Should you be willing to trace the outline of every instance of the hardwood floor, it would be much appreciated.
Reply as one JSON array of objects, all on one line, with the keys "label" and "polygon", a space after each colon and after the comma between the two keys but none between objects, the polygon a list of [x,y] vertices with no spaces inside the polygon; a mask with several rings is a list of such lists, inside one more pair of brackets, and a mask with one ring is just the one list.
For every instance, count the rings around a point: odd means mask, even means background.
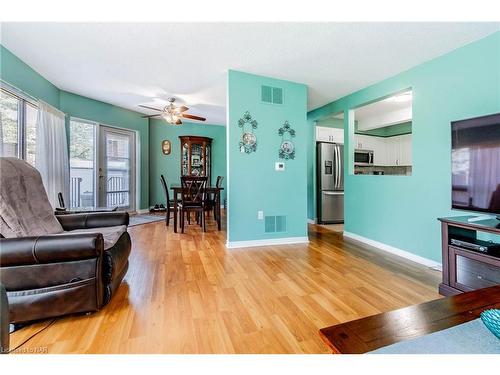
[{"label": "hardwood floor", "polygon": [[[44,348],[50,353],[330,353],[318,333],[319,328],[438,298],[437,290],[440,273],[391,255],[343,240],[342,235],[316,225],[310,225],[310,243],[229,250],[225,249],[225,231],[217,232],[214,223],[208,224],[208,232],[203,234],[196,225],[189,226],[185,234],[174,234],[171,225],[168,229],[162,221],[129,228],[133,243],[129,272],[111,303],[98,313],[61,318],[26,344],[22,348]],[[41,321],[11,334],[11,348],[16,346],[48,323]]]}]

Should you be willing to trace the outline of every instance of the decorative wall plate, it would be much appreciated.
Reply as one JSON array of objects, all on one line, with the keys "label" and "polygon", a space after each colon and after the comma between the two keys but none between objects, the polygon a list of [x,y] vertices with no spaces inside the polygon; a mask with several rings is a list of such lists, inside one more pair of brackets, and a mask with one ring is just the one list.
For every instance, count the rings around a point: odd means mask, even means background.
[{"label": "decorative wall plate", "polygon": [[287,120],[279,130],[278,129],[278,133],[282,138],[282,140],[279,151],[279,158],[287,160],[290,159],[294,159],[295,155],[295,148],[294,144],[291,139],[295,137],[295,130],[292,129]]},{"label": "decorative wall plate", "polygon": [[171,152],[171,142],[168,140],[163,140],[161,145],[162,149],[162,153],[165,155],[169,155]]},{"label": "decorative wall plate", "polygon": [[250,146],[254,145],[256,142],[256,137],[253,133],[245,132],[242,137],[242,141],[245,145]]},{"label": "decorative wall plate", "polygon": [[242,135],[241,139],[239,143],[240,152],[244,153],[248,153],[255,152],[257,148],[257,140],[256,136],[253,131],[256,129],[258,124],[256,120],[252,119],[252,117],[248,111],[246,111],[243,116],[243,117],[238,120],[238,125],[242,130]]},{"label": "decorative wall plate", "polygon": [[294,152],[295,147],[293,143],[290,141],[286,140],[282,142],[280,148],[280,152],[281,152],[285,155],[292,155]]}]

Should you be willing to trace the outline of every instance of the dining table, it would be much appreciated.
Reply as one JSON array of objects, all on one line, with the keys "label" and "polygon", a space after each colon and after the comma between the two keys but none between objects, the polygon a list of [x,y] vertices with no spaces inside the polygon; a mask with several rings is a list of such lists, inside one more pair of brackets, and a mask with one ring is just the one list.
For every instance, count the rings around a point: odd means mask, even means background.
[{"label": "dining table", "polygon": [[[220,195],[221,197],[221,192],[225,188],[214,186],[205,186],[206,194],[213,194],[214,196],[215,208],[214,213],[215,211],[215,218],[217,223],[217,227],[220,232],[221,228],[221,202]],[[174,232],[177,233],[178,209],[178,202],[179,204],[178,196],[182,194],[182,185],[171,185],[170,188],[173,192],[173,197],[174,205],[173,203],[174,221]]]}]

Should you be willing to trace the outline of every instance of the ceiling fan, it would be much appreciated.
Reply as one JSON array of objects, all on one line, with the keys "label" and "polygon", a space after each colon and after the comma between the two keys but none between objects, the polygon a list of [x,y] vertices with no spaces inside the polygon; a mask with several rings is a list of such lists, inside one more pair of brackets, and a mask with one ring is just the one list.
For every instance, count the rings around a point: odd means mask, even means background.
[{"label": "ceiling fan", "polygon": [[182,124],[181,118],[183,118],[201,121],[205,121],[206,118],[186,113],[189,108],[185,106],[181,106],[179,107],[174,104],[176,98],[170,97],[172,98],[168,98],[169,104],[164,107],[163,109],[159,109],[143,105],[138,105],[141,107],[162,112],[157,114],[151,115],[141,116],[144,118],[150,118],[161,117],[169,123],[174,125],[178,125]]}]

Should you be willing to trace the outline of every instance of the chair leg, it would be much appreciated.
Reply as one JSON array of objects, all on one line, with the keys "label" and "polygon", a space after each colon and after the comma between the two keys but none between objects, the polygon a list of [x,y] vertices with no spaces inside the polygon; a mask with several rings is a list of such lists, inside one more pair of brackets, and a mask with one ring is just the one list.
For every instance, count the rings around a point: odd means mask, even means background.
[{"label": "chair leg", "polygon": [[202,211],[202,222],[203,232],[206,232],[206,219],[204,214],[203,213]]},{"label": "chair leg", "polygon": [[166,226],[169,226],[170,218],[170,211],[167,207],[166,213],[166,217],[165,222],[166,220]]},{"label": "chair leg", "polygon": [[184,219],[185,212],[183,211],[181,211],[181,233],[184,233],[184,229],[185,223],[184,224],[185,218]]}]

